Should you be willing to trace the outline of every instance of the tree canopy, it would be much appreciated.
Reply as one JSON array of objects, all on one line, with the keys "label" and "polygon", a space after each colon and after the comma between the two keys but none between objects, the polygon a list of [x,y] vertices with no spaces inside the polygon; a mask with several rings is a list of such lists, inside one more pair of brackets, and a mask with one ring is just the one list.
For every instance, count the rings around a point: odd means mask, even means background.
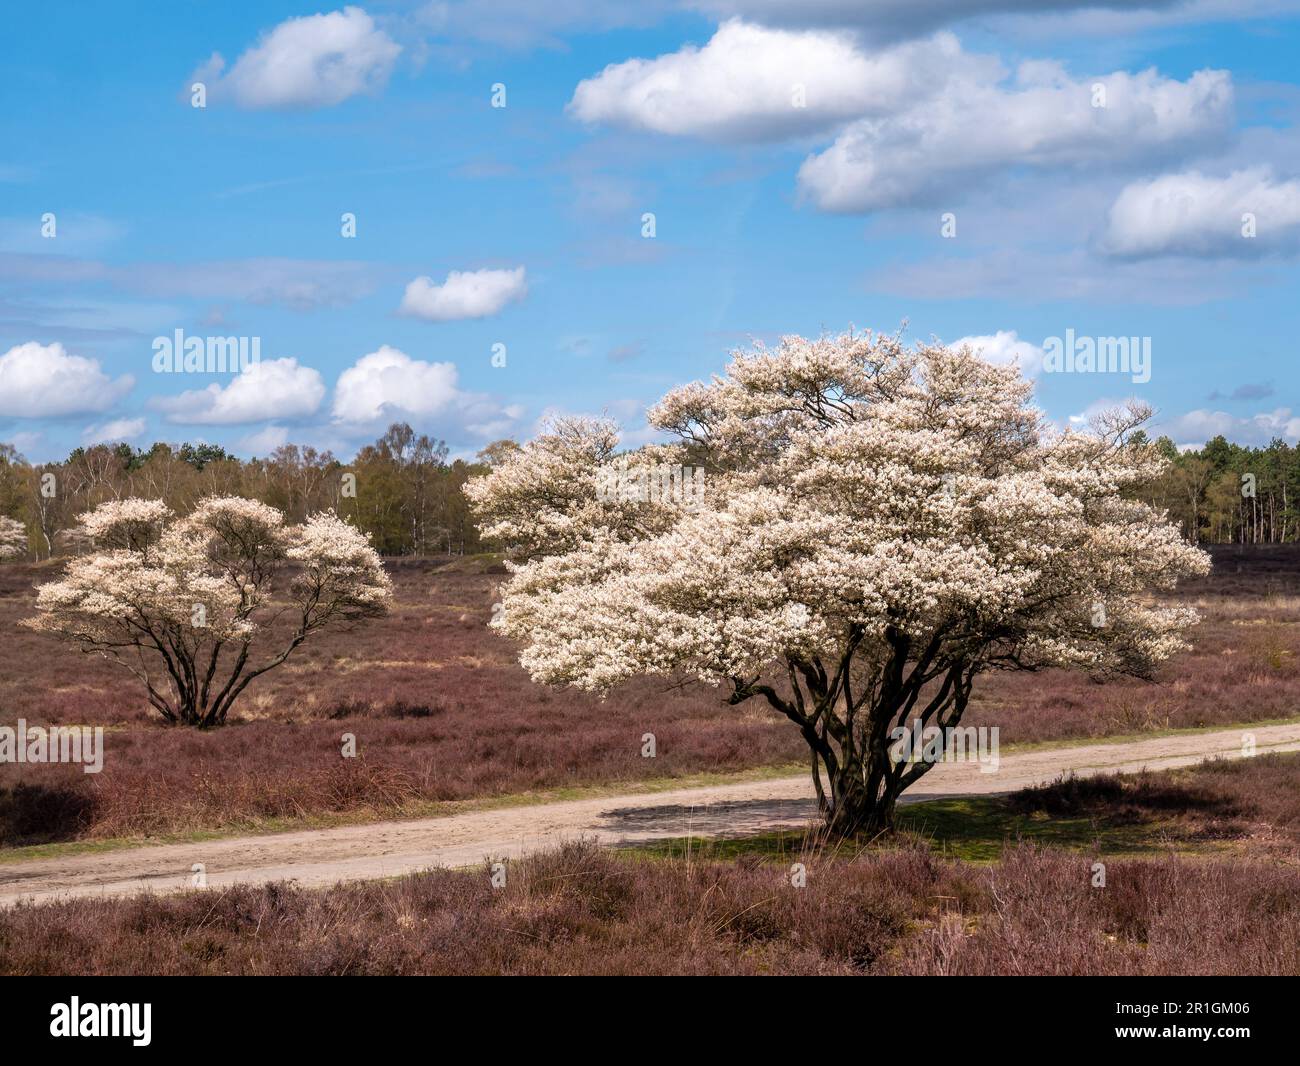
[{"label": "tree canopy", "polygon": [[[829,824],[841,833],[889,824],[897,796],[930,767],[900,763],[889,754],[890,731],[914,718],[949,730],[959,722],[977,675],[986,670],[1063,666],[1145,676],[1177,649],[1196,612],[1162,603],[1151,593],[1171,589],[1180,577],[1208,572],[1208,559],[1135,492],[1160,476],[1168,461],[1155,446],[1133,437],[1149,412],[1134,408],[1103,416],[1086,432],[1055,433],[1030,400],[1032,389],[1015,368],[990,365],[971,353],[928,344],[908,349],[893,335],[849,334],[813,340],[787,336],[776,349],[737,353],[723,376],[673,389],[650,413],[650,421],[677,441],[618,454],[618,429],[605,419],[565,419],[466,487],[487,535],[507,544],[514,560],[497,627],[522,645],[521,661],[537,681],[605,692],[641,673],[681,676],[725,687],[732,704],[762,698],[798,725],[812,752],[815,783]],[[674,484],[663,469],[700,471],[703,493],[607,492],[611,463],[621,485]]]},{"label": "tree canopy", "polygon": [[349,624],[384,613],[391,598],[390,581],[366,536],[330,511],[310,515],[303,524],[289,527],[280,511],[248,498],[216,496],[202,499],[190,514],[179,519],[163,501],[132,498],[105,503],[79,518],[95,549],[70,561],[63,578],[39,586],[34,617],[22,623],[102,655],[131,672],[144,686],[149,704],[169,722],[206,727],[223,724],[232,705],[254,679],[280,665],[308,638],[325,627]]}]

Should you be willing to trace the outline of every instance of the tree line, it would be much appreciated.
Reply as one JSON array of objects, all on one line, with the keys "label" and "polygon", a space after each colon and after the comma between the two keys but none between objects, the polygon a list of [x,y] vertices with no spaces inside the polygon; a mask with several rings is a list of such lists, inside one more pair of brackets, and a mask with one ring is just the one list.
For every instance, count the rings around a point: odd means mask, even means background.
[{"label": "tree line", "polygon": [[470,477],[483,473],[515,444],[505,440],[488,445],[473,461],[451,460],[446,442],[416,432],[406,423],[396,423],[347,464],[328,451],[286,443],[264,458],[242,460],[216,445],[156,443],[146,450],[122,444],[77,448],[62,462],[30,463],[11,445],[0,443],[0,515],[22,523],[27,532],[27,558],[41,559],[78,553],[87,546],[77,518],[106,502],[133,497],[162,500],[177,513],[189,512],[201,498],[212,496],[243,496],[282,510],[288,522],[301,524],[310,514],[332,509],[371,536],[374,547],[384,555],[472,554],[484,549],[461,488]]},{"label": "tree line", "polygon": [[1232,443],[1219,434],[1199,449],[1179,451],[1170,437],[1159,437],[1153,444],[1170,462],[1161,477],[1141,491],[1142,499],[1166,510],[1181,527],[1184,536],[1194,543],[1225,544],[1275,544],[1300,542],[1300,449],[1275,438],[1265,447],[1249,447]]},{"label": "tree line", "polygon": [[[203,496],[238,495],[264,502],[284,512],[289,522],[300,522],[313,512],[333,509],[370,534],[377,551],[390,556],[476,553],[486,547],[471,517],[462,488],[469,478],[486,472],[518,445],[505,439],[486,446],[472,462],[448,459],[448,445],[398,422],[346,464],[328,451],[286,443],[264,458],[241,460],[215,444],[156,444],[145,450],[122,444],[77,448],[62,462],[30,464],[11,445],[0,443],[0,515],[22,523],[27,532],[27,556],[38,559],[76,553],[83,547],[76,517],[107,501],[135,497],[163,500],[178,513],[190,510]],[[1139,492],[1143,499],[1167,511],[1192,543],[1274,544],[1300,542],[1300,449],[1276,438],[1263,448],[1233,444],[1220,434],[1198,449],[1180,451],[1168,436],[1150,442],[1139,433],[1136,443],[1152,443],[1170,462],[1162,476]]]}]

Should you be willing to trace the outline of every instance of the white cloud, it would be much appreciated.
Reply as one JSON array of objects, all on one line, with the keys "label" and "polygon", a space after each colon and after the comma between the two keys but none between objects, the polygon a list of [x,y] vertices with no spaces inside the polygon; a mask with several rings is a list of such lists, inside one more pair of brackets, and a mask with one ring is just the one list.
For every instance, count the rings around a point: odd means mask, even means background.
[{"label": "white cloud", "polygon": [[456,366],[449,362],[433,363],[414,360],[403,352],[384,344],[377,351],[364,356],[341,374],[336,385],[333,406],[334,418],[344,422],[367,423],[398,413],[421,416],[437,415],[450,406],[456,398],[458,374]]},{"label": "white cloud", "polygon": [[238,447],[242,452],[256,456],[268,456],[278,448],[288,442],[288,431],[286,427],[275,425],[268,425],[241,438],[238,442]]},{"label": "white cloud", "polygon": [[[1138,258],[1166,255],[1245,257],[1281,250],[1300,251],[1300,181],[1277,181],[1267,168],[1259,167],[1236,171],[1225,177],[1209,177],[1197,171],[1164,175],[1149,181],[1139,181],[1125,187],[1111,207],[1101,247],[1115,256]],[[1242,234],[1247,214],[1254,217],[1255,236]]]},{"label": "white cloud", "polygon": [[690,46],[654,59],[634,59],[615,64],[577,86],[568,111],[581,120],[718,141],[759,141],[839,131],[833,144],[803,161],[797,181],[802,195],[824,211],[853,212],[941,201],[941,196],[961,196],[988,173],[1016,168],[1081,168],[1150,165],[1228,142],[1234,117],[1233,84],[1227,71],[1202,70],[1179,82],[1153,70],[1074,78],[1057,61],[1025,61],[1010,75],[995,56],[967,53],[950,32],[873,49],[845,29],[776,29],[731,18],[702,47]]},{"label": "white cloud", "polygon": [[484,440],[496,439],[513,434],[527,411],[521,404],[498,405],[488,397],[471,394],[461,394],[464,407],[462,423],[466,432],[475,437]]},{"label": "white cloud", "polygon": [[[1184,82],[1163,78],[1152,69],[1133,75],[1121,72],[1094,79],[1071,79],[1058,63],[1030,61],[1021,65],[1009,87],[991,83],[950,85],[941,95],[888,118],[859,120],[843,131],[829,148],[806,159],[797,176],[802,194],[827,211],[858,212],[935,200],[942,194],[958,193],[980,174],[1016,166],[1045,167],[1112,166],[1118,163],[1156,159],[1226,138],[1233,116],[1233,86],[1227,71],[1201,70]],[[1095,84],[1105,88],[1105,107],[1093,106]]]},{"label": "white cloud", "polygon": [[[1290,408],[1280,407],[1275,409],[1244,416],[1237,416],[1221,410],[1195,409],[1176,416],[1155,418],[1146,428],[1150,437],[1169,436],[1180,449],[1198,449],[1215,436],[1223,436],[1231,442],[1247,446],[1266,446],[1273,438],[1281,438],[1293,443],[1300,439],[1300,417]],[[1124,401],[1104,397],[1092,403],[1082,412],[1069,416],[1068,423],[1075,428],[1084,428],[1098,413],[1121,406]]]},{"label": "white cloud", "polygon": [[398,313],[431,321],[443,321],[488,317],[501,311],[508,303],[522,299],[528,291],[523,266],[514,269],[467,271],[451,271],[440,286],[426,276],[416,278],[407,285]]},{"label": "white cloud", "polygon": [[478,438],[494,438],[514,430],[525,409],[515,404],[504,405],[488,395],[460,391],[456,366],[449,362],[429,362],[413,359],[401,350],[386,345],[364,356],[340,375],[334,393],[333,414],[336,425],[365,429],[393,419],[404,419],[427,425],[436,419],[436,434],[452,439],[462,432]]},{"label": "white cloud", "polygon": [[948,34],[870,54],[859,49],[850,35],[831,31],[785,31],[732,20],[725,22],[703,47],[690,46],[654,59],[634,59],[607,66],[600,74],[580,82],[567,108],[583,122],[603,122],[663,133],[733,140],[767,140],[814,132],[866,115],[884,115],[909,105],[955,79],[996,76],[997,60],[965,54],[956,39]]},{"label": "white cloud", "polygon": [[43,345],[36,342],[29,342],[10,348],[0,359],[0,416],[37,418],[106,411],[130,390],[134,382],[129,374],[113,380],[105,374],[97,360],[69,354],[59,342]]},{"label": "white cloud", "polygon": [[1300,437],[1300,416],[1287,407],[1243,417],[1235,416],[1226,412],[1197,409],[1171,419],[1161,419],[1151,430],[1152,436],[1169,435],[1180,448],[1198,448],[1213,437],[1221,435],[1234,443],[1250,446],[1266,446],[1273,438],[1281,438],[1294,444]]},{"label": "white cloud", "polygon": [[349,6],[340,11],[288,19],[262,35],[256,44],[243,53],[224,75],[225,60],[217,53],[192,76],[192,81],[205,82],[214,101],[228,94],[243,108],[308,108],[334,105],[361,93],[379,91],[386,83],[401,49],[361,8]]},{"label": "white cloud", "polygon": [[146,419],[142,418],[126,418],[113,420],[98,426],[89,426],[83,431],[82,438],[84,444],[88,446],[101,443],[113,443],[131,440],[140,436],[146,428]]},{"label": "white cloud", "polygon": [[250,423],[268,419],[303,418],[317,412],[326,391],[321,375],[315,369],[299,365],[294,357],[260,361],[237,375],[226,386],[214,383],[204,389],[187,391],[176,397],[155,399],[152,406],[167,413],[168,420],[177,423],[214,425]]},{"label": "white cloud", "polygon": [[968,346],[985,361],[999,365],[1017,364],[1026,377],[1035,377],[1041,372],[1044,355],[1043,347],[1019,339],[1016,330],[999,331],[992,335],[962,337],[948,344],[949,348],[958,349]]}]

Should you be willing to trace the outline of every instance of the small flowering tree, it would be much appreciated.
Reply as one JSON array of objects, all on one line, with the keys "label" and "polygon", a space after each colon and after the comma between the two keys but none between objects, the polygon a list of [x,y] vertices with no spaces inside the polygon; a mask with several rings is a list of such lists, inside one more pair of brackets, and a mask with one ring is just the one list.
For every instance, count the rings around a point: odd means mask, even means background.
[{"label": "small flowering tree", "polygon": [[190,515],[178,519],[162,501],[130,499],[106,503],[79,518],[97,550],[69,562],[64,578],[38,587],[37,614],[23,623],[103,655],[125,667],[144,684],[150,704],[169,722],[209,727],[224,723],[233,704],[253,680],[284,662],[297,647],[324,627],[350,624],[385,613],[391,597],[389,578],[366,536],[331,512],[312,515],[302,526],[286,526],[282,512],[241,496],[202,499]]},{"label": "small flowering tree", "polygon": [[28,539],[26,527],[23,523],[9,517],[0,515],[0,561],[10,560],[21,557],[27,553],[28,547]]},{"label": "small flowering tree", "polygon": [[[946,730],[959,724],[980,672],[1061,666],[1149,677],[1157,663],[1185,645],[1179,636],[1196,612],[1159,603],[1151,593],[1208,570],[1208,556],[1183,542],[1162,514],[1123,493],[1159,473],[1162,458],[1133,434],[1148,413],[1134,408],[1103,417],[1087,432],[1055,433],[1030,403],[1031,387],[1018,372],[942,346],[905,347],[893,336],[851,334],[812,341],[789,336],[776,349],[737,353],[724,376],[672,390],[650,413],[650,422],[678,440],[617,456],[617,431],[607,420],[566,419],[466,487],[487,535],[508,544],[514,558],[496,627],[522,644],[521,660],[536,681],[606,692],[634,674],[675,674],[726,687],[732,705],[759,697],[793,722],[810,748],[814,787],[832,833],[888,829],[899,795],[930,768],[930,762],[901,761],[893,750],[894,731],[915,721]],[[643,467],[688,466],[705,471],[701,492],[684,501],[662,493],[644,503],[602,490],[613,462],[622,477]]]}]

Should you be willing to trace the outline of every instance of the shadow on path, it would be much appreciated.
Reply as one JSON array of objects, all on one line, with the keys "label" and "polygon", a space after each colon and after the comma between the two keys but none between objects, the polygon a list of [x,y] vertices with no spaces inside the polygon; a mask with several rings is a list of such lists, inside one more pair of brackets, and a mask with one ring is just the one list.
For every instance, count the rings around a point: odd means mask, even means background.
[{"label": "shadow on path", "polygon": [[703,806],[687,806],[625,807],[604,812],[601,828],[648,836],[737,836],[779,828],[803,828],[817,816],[816,803],[810,800],[792,799],[771,799],[746,801],[723,801]]}]

